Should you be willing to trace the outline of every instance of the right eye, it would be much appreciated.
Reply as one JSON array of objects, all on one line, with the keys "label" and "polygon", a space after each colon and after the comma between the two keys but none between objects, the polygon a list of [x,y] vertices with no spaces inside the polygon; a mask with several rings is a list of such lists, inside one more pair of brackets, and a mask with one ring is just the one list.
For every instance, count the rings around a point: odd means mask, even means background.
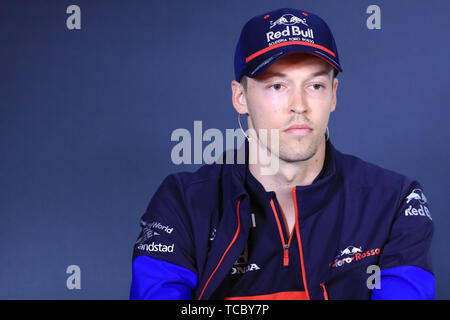
[{"label": "right eye", "polygon": [[269,87],[272,88],[277,91],[281,89],[282,89],[282,85],[278,83],[274,84]]}]

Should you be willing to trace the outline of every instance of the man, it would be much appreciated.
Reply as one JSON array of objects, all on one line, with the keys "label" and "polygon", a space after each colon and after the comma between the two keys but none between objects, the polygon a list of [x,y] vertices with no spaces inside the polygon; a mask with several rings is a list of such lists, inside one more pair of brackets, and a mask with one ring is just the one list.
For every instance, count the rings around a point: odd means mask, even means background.
[{"label": "man", "polygon": [[[245,151],[245,164],[230,163],[228,154],[224,154],[223,162],[204,166],[195,172],[169,175],[157,190],[141,220],[142,231],[134,249],[133,270],[130,298],[139,299],[434,299],[434,280],[429,249],[433,232],[432,219],[423,190],[417,181],[340,152],[331,144],[327,125],[330,114],[335,110],[338,84],[337,74],[342,71],[334,39],[328,25],[319,17],[309,12],[293,9],[280,9],[252,18],[243,28],[235,53],[235,79],[232,83],[232,102],[237,112],[248,116],[249,136],[243,147]],[[278,161],[278,169],[272,174],[262,174],[262,159],[256,155],[267,152]]]}]

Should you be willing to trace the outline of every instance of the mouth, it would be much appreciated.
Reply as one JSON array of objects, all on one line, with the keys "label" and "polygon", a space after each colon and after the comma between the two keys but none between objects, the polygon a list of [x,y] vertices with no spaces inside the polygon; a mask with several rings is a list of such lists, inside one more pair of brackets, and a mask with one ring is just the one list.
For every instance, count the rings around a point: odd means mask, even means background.
[{"label": "mouth", "polygon": [[313,130],[311,127],[305,124],[293,124],[283,131],[286,133],[290,135],[297,136],[305,136],[311,133]]}]

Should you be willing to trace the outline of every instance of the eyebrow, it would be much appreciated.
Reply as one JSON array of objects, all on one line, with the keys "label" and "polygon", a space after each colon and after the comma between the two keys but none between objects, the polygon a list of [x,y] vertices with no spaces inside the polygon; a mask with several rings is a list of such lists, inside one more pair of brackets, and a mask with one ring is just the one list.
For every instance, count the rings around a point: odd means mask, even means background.
[{"label": "eyebrow", "polygon": [[[276,72],[266,71],[266,74],[264,75],[264,79],[275,77],[279,77],[284,78],[287,76],[285,73],[280,72]],[[312,74],[307,78],[308,80],[318,76],[327,75],[329,75],[330,71],[331,70],[327,70],[323,69]]]},{"label": "eyebrow", "polygon": [[309,78],[309,79],[312,78],[323,75],[328,75],[330,74],[330,70],[323,70],[316,72],[312,74]]}]

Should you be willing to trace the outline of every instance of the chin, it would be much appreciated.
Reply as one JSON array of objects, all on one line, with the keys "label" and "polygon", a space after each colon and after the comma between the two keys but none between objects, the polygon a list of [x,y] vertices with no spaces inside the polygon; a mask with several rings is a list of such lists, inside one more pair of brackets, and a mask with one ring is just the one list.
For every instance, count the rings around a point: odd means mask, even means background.
[{"label": "chin", "polygon": [[281,145],[279,152],[279,159],[288,162],[292,162],[305,161],[310,159],[317,153],[318,149],[318,145],[314,144],[309,141],[303,141],[308,142],[306,145],[300,141],[298,142],[285,145]]},{"label": "chin", "polygon": [[315,154],[316,153],[294,153],[290,152],[292,153],[280,153],[279,159],[286,162],[293,162],[306,161],[312,158]]}]

